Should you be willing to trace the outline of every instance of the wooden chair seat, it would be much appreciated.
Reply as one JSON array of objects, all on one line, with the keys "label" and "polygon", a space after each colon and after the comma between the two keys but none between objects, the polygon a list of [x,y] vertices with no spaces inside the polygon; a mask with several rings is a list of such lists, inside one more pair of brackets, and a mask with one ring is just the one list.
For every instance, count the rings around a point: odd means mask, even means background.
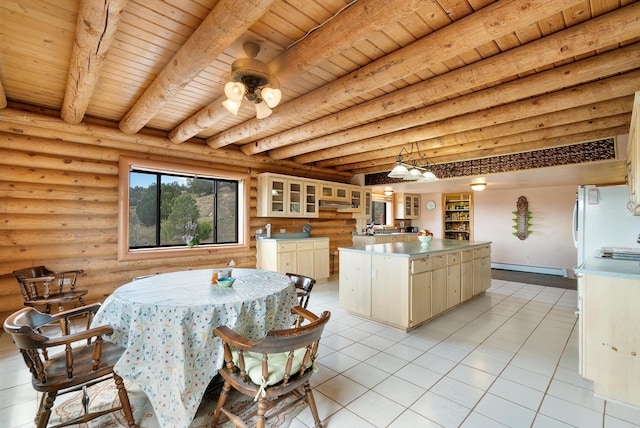
[{"label": "wooden chair seat", "polygon": [[295,286],[299,303],[303,308],[307,308],[311,292],[313,288],[316,283],[316,280],[310,277],[302,275],[291,273],[285,273],[291,279]]},{"label": "wooden chair seat", "polygon": [[[42,313],[31,307],[24,308],[9,316],[4,322],[4,330],[11,335],[32,375],[32,385],[35,390],[43,393],[36,416],[37,428],[45,428],[48,424],[55,399],[59,395],[82,390],[82,413],[68,421],[57,425],[53,428],[84,423],[111,412],[122,410],[129,426],[136,427],[127,393],[122,378],[113,371],[113,367],[122,355],[124,348],[103,340],[103,335],[113,334],[113,327],[103,326],[72,332],[79,325],[72,325],[74,319],[84,316],[90,321],[101,304],[95,304],[60,312],[54,315]],[[87,387],[112,378],[117,387],[120,405],[109,409],[90,411]],[[59,325],[61,330],[49,334]]]},{"label": "wooden chair seat", "polygon": [[88,292],[88,290],[75,288],[77,277],[84,271],[78,270],[55,272],[48,269],[44,266],[37,266],[28,268],[12,271],[19,284],[24,301],[24,306],[37,307],[44,307],[46,313],[50,313],[51,305],[57,305],[60,311],[65,310],[64,305],[76,301],[82,306],[86,305],[83,298]]},{"label": "wooden chair seat", "polygon": [[317,428],[322,428],[309,380],[315,370],[315,361],[320,338],[323,330],[330,317],[330,312],[326,311],[319,316],[297,305],[292,311],[298,318],[293,328],[269,331],[265,337],[257,341],[248,340],[227,327],[214,328],[214,334],[223,340],[225,365],[219,372],[224,380],[223,386],[214,415],[213,426],[217,426],[221,413],[227,415],[234,425],[242,427],[246,424],[228,409],[223,408],[228,394],[231,388],[257,401],[257,428],[264,428],[267,419],[275,415],[275,410],[269,413],[270,404],[292,393],[295,399],[278,412],[286,410],[300,401],[305,401],[309,406]]}]

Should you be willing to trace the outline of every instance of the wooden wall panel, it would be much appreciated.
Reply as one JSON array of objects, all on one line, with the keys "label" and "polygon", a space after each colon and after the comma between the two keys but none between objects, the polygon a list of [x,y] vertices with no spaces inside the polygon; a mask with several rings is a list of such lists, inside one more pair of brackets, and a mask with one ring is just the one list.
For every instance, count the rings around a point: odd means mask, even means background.
[{"label": "wooden wall panel", "polygon": [[[51,137],[0,132],[0,273],[0,318],[22,307],[22,300],[16,281],[10,274],[13,270],[42,264],[53,270],[84,269],[84,273],[78,280],[78,287],[90,289],[86,302],[101,301],[118,287],[138,276],[181,270],[225,266],[232,258],[238,267],[256,267],[255,230],[270,222],[275,232],[283,228],[290,232],[300,232],[305,224],[312,224],[312,236],[328,236],[330,240],[330,253],[336,253],[338,246],[351,246],[351,233],[355,228],[355,221],[349,213],[338,213],[334,210],[321,210],[319,219],[256,218],[257,178],[258,170],[253,170],[250,188],[250,211],[251,245],[249,250],[220,254],[216,250],[204,255],[122,262],[117,261],[118,155],[150,157],[172,162],[202,164],[202,156],[193,153],[192,159],[185,159],[185,152],[174,158],[148,153],[148,147],[130,144],[130,150],[64,141],[55,130],[50,130]],[[226,160],[216,157],[219,164],[204,163],[213,168],[220,166]]]}]

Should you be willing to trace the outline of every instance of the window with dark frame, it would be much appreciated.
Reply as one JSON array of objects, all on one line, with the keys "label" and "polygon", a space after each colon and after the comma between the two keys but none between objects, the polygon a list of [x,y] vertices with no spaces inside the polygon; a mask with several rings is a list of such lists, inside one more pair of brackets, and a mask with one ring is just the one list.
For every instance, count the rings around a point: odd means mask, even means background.
[{"label": "window with dark frame", "polygon": [[129,249],[138,249],[161,248],[200,245],[234,244],[239,242],[239,180],[211,178],[192,175],[132,169],[129,173],[129,211],[128,215],[129,235]]}]

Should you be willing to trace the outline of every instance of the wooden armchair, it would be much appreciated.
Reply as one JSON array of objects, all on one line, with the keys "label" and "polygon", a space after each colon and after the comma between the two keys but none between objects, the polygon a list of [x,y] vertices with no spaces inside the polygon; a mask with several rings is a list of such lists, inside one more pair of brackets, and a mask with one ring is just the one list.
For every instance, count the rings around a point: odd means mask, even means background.
[{"label": "wooden armchair", "polygon": [[86,305],[82,297],[88,293],[88,290],[80,289],[75,289],[76,277],[84,271],[78,270],[59,272],[55,272],[51,271],[44,266],[33,267],[12,271],[19,284],[24,300],[25,306],[36,307],[44,307],[46,313],[50,313],[50,309],[51,305],[58,305],[59,311],[64,310],[63,304],[78,300],[81,306]]},{"label": "wooden armchair", "polygon": [[[100,303],[60,312],[54,315],[42,313],[30,307],[22,309],[9,316],[4,323],[4,330],[11,335],[32,375],[32,385],[35,390],[43,393],[36,416],[37,428],[45,428],[48,424],[55,399],[59,395],[81,390],[83,391],[82,401],[84,413],[66,422],[54,426],[54,428],[86,422],[108,413],[122,410],[130,427],[136,426],[127,393],[122,378],[113,371],[113,367],[125,349],[102,339],[102,335],[113,334],[113,327],[103,326],[72,333],[72,318],[83,315],[91,318],[99,308]],[[121,406],[90,412],[86,387],[112,378],[116,384]],[[54,335],[46,335],[43,331],[50,331],[61,325],[61,331]]]},{"label": "wooden armchair", "polygon": [[214,333],[223,340],[225,366],[219,372],[224,379],[224,383],[214,415],[213,426],[217,426],[221,413],[226,414],[235,426],[245,425],[237,415],[233,415],[228,409],[223,409],[229,391],[233,388],[243,394],[254,398],[257,403],[257,428],[263,428],[267,419],[277,414],[275,409],[267,415],[269,407],[275,400],[292,393],[297,398],[278,412],[287,409],[301,401],[305,401],[309,406],[314,419],[316,428],[322,428],[309,380],[314,370],[314,365],[320,338],[324,328],[330,317],[330,312],[326,311],[319,316],[297,305],[290,311],[297,316],[296,324],[290,329],[270,330],[265,337],[257,341],[251,341],[239,335],[226,326],[215,328]]},{"label": "wooden armchair", "polygon": [[291,273],[285,273],[292,281],[296,285],[297,296],[299,300],[299,305],[303,307],[303,308],[307,308],[308,303],[313,286],[316,284],[316,280],[312,278],[302,275]]}]

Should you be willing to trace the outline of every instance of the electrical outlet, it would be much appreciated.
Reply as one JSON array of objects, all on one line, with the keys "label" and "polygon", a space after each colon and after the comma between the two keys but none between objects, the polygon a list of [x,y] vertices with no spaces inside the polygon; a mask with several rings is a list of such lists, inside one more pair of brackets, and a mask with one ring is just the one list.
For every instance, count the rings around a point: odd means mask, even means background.
[{"label": "electrical outlet", "polygon": [[280,228],[280,233],[286,233],[286,229],[282,228],[281,230]]}]

